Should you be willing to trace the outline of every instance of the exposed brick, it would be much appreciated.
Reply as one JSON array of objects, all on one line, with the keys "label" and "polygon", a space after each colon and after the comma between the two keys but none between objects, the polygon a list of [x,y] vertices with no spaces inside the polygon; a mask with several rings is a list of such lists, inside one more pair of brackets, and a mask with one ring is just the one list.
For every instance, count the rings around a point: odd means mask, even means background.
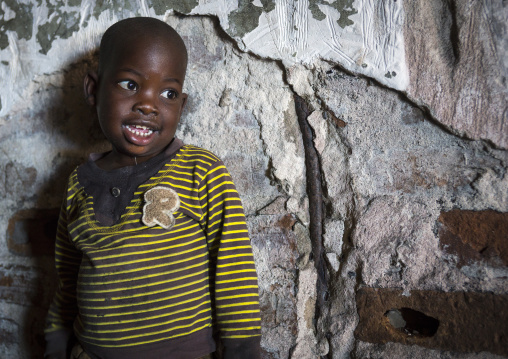
[{"label": "exposed brick", "polygon": [[48,209],[40,210],[32,209],[30,210],[24,210],[17,213],[9,220],[7,231],[7,245],[11,253],[24,256],[39,256],[43,255],[54,256],[54,246],[59,209]]},{"label": "exposed brick", "polygon": [[334,112],[330,110],[329,109],[328,114],[333,122],[337,127],[342,128],[346,127],[347,123],[341,119],[337,118],[334,113]]},{"label": "exposed brick", "polygon": [[0,341],[3,345],[14,344],[18,342],[19,332],[19,327],[17,323],[10,319],[6,318],[0,318]]},{"label": "exposed brick", "polygon": [[53,282],[54,274],[51,267],[48,271],[40,268],[34,268],[18,265],[0,265],[0,301],[25,306],[37,306],[44,307],[48,305],[52,295],[54,286]]},{"label": "exposed brick", "polygon": [[258,216],[250,220],[249,225],[252,243],[259,251],[257,259],[264,258],[269,269],[259,273],[261,285],[260,290],[260,302],[263,334],[269,343],[277,338],[285,338],[289,347],[293,346],[298,332],[298,323],[296,303],[296,292],[293,284],[296,280],[296,262],[299,256],[296,244],[296,237],[291,228],[296,221],[291,214],[271,214]]},{"label": "exposed brick", "polygon": [[261,160],[251,155],[235,154],[229,154],[223,158],[223,160],[231,174],[238,190],[242,195],[242,197],[247,197],[251,196],[258,197],[260,196],[259,189],[259,184],[266,180],[264,170],[265,163]]},{"label": "exposed brick", "polygon": [[[359,323],[355,331],[355,338],[366,342],[377,343],[396,342],[411,345],[417,345],[430,348],[460,352],[475,352],[486,351],[501,355],[508,355],[508,295],[496,295],[489,293],[447,292],[411,290],[411,296],[403,296],[401,290],[390,289],[362,288],[357,292],[356,303],[359,316]],[[423,323],[422,314],[439,322],[434,335],[432,329],[424,333],[418,333],[414,331],[395,328],[388,317],[387,312],[400,309],[416,311],[421,313],[413,317],[413,323],[407,323],[417,326]],[[415,319],[422,321],[422,323],[414,323]],[[431,329],[432,320],[427,326]]]},{"label": "exposed brick", "polygon": [[283,216],[276,224],[279,228],[287,230],[291,230],[293,226],[296,222],[296,218],[291,214],[287,214]]},{"label": "exposed brick", "polygon": [[508,266],[508,213],[502,213],[490,210],[482,211],[473,211],[454,210],[447,212],[442,212],[438,220],[441,225],[439,230],[440,246],[444,251],[458,256],[458,261],[457,265],[461,267],[475,261],[483,261],[495,266]]},{"label": "exposed brick", "polygon": [[13,304],[25,307],[23,318],[18,317],[18,313],[11,313],[7,311],[1,314],[5,318],[0,318],[0,343],[14,352],[19,351],[16,347],[23,348],[25,354],[19,357],[42,358],[44,350],[44,336],[43,331],[45,324],[45,320],[50,302],[53,296],[56,283],[54,269],[50,260],[40,261],[41,267],[30,267],[19,265],[0,265],[0,302],[7,304]]},{"label": "exposed brick", "polygon": [[221,60],[222,60],[222,54],[221,47],[217,46],[214,49],[207,45],[208,41],[198,32],[196,32],[191,36],[183,36],[183,38],[189,51],[189,63],[191,63],[195,66],[203,68],[208,70],[213,64]]},{"label": "exposed brick", "polygon": [[297,250],[296,239],[295,235],[291,229],[296,220],[290,213],[283,215],[266,215],[260,216],[251,221],[250,230],[252,243],[262,250],[267,251],[270,257],[270,264],[274,267],[279,267],[290,270],[294,270],[296,265],[296,261],[299,255]]}]

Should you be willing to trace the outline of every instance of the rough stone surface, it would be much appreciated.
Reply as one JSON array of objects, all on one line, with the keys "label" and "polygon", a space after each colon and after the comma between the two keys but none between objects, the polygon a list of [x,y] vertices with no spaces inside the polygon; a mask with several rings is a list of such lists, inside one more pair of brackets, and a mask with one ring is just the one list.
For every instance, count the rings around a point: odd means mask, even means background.
[{"label": "rough stone surface", "polygon": [[297,328],[298,324],[296,307],[297,303],[296,293],[297,273],[296,263],[298,256],[296,238],[291,229],[294,223],[293,217],[289,214],[282,216],[271,214],[263,214],[250,221],[249,226],[257,267],[259,271],[260,289],[260,303],[262,311],[262,319],[263,325],[262,332],[265,349],[278,357],[285,358],[289,356],[289,352],[295,343],[298,332]]},{"label": "rough stone surface", "polygon": [[[310,116],[309,120],[315,131],[315,146],[320,152],[326,191],[324,202],[328,209],[325,224],[325,245],[331,273],[338,271],[331,279],[330,306],[320,322],[320,339],[326,332],[330,343],[330,351],[334,358],[347,358],[354,344],[353,332],[357,324],[355,303],[356,286],[363,285],[386,288],[399,287],[407,294],[414,289],[437,289],[445,291],[463,291],[490,290],[498,294],[507,293],[507,269],[481,264],[458,267],[446,251],[442,251],[438,240],[436,223],[442,211],[460,208],[471,210],[495,208],[499,211],[507,211],[506,190],[491,190],[506,184],[506,152],[493,149],[480,142],[463,140],[444,131],[418,107],[406,101],[393,91],[374,86],[368,80],[345,74],[332,67],[324,68],[302,77],[301,69],[293,69],[289,78],[298,88],[312,96],[308,88],[313,88],[318,99],[313,104],[322,110]],[[482,183],[487,177],[491,186],[489,191]],[[329,236],[338,236],[331,242]]]},{"label": "rough stone surface", "polygon": [[[411,291],[411,296],[404,296],[400,290],[369,288],[361,288],[357,293],[356,301],[360,319],[354,335],[361,341],[383,344],[390,341],[458,352],[477,352],[486,351],[499,355],[508,356],[508,295],[494,295],[490,293],[441,292],[433,291]],[[434,319],[438,323],[437,330],[420,318],[416,325],[419,331],[398,330],[390,322],[386,315],[388,311],[409,309]]]},{"label": "rough stone surface", "polygon": [[[45,226],[48,208],[59,208],[69,172],[90,153],[109,149],[81,94],[83,74],[97,66],[97,44],[104,30],[118,19],[131,16],[155,16],[175,26],[189,48],[189,65],[185,88],[190,98],[176,134],[185,141],[211,150],[224,160],[236,183],[246,211],[259,275],[263,324],[262,358],[327,358],[498,358],[492,351],[466,353],[399,343],[368,343],[354,337],[360,320],[358,300],[363,287],[398,288],[405,298],[415,292],[464,293],[465,299],[490,294],[493,303],[508,295],[508,268],[503,260],[505,241],[486,236],[468,239],[456,224],[468,221],[471,234],[480,231],[498,213],[508,213],[508,154],[506,140],[507,7],[505,2],[461,0],[439,1],[308,0],[176,1],[16,1],[7,0],[0,3],[0,197],[0,331],[0,357],[41,357],[43,323],[54,282],[52,256],[49,241],[32,240],[31,230]],[[305,162],[306,149],[316,153],[323,195],[309,203]],[[325,293],[316,284],[313,247],[318,243],[322,249],[329,284]],[[313,132],[303,142],[293,99],[296,93],[310,107],[307,121]],[[492,313],[481,302],[471,310],[488,318]],[[323,237],[310,239],[310,226],[322,225]],[[309,215],[309,207],[322,208],[322,221]],[[457,250],[465,238],[469,252]],[[317,297],[326,300],[316,309]]]},{"label": "rough stone surface", "polygon": [[477,139],[487,139],[499,147],[508,148],[508,103],[507,88],[508,64],[507,60],[508,48],[507,35],[508,4],[501,1],[484,1],[462,0],[440,1],[417,0],[403,2],[407,20],[404,25],[405,45],[410,82],[407,92],[409,96],[429,109],[435,118],[458,134]]},{"label": "rough stone surface", "polygon": [[313,322],[314,320],[314,310],[316,303],[316,286],[317,274],[315,268],[307,264],[306,268],[301,270],[299,274],[298,291],[298,300],[297,315],[300,320],[298,322],[298,333],[297,344],[294,349],[292,355],[293,358],[312,358],[324,353],[319,353],[316,347],[316,335]]}]

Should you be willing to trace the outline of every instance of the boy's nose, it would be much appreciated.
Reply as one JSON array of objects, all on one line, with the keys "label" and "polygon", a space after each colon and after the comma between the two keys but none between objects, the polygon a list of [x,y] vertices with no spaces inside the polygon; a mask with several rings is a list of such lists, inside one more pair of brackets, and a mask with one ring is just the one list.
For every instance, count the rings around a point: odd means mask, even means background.
[{"label": "boy's nose", "polygon": [[141,113],[144,115],[158,115],[158,109],[156,105],[156,101],[157,99],[151,94],[140,94],[139,98],[137,100],[133,106],[132,111]]}]

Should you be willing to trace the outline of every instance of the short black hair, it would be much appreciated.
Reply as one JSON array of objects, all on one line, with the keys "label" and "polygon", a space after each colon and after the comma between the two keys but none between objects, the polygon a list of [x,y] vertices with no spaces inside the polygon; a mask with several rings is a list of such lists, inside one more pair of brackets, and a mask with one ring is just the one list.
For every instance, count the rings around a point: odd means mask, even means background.
[{"label": "short black hair", "polygon": [[149,17],[135,17],[122,20],[114,24],[107,29],[103,36],[100,44],[98,73],[101,77],[108,59],[117,46],[122,45],[127,41],[131,41],[139,36],[149,35],[159,39],[162,38],[172,43],[176,50],[184,54],[184,68],[187,68],[188,55],[186,47],[180,35],[168,24],[158,19]]}]

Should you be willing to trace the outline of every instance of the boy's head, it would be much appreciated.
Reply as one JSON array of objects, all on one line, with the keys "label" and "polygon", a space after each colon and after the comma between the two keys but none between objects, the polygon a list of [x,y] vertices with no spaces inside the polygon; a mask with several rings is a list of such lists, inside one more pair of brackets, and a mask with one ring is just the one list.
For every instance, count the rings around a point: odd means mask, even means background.
[{"label": "boy's head", "polygon": [[109,27],[103,36],[100,44],[99,59],[99,66],[98,71],[100,76],[111,64],[115,54],[125,46],[129,50],[133,50],[136,45],[136,41],[143,41],[143,37],[146,36],[146,41],[155,41],[160,38],[165,42],[173,44],[175,53],[182,56],[181,68],[178,70],[183,71],[183,76],[185,76],[188,55],[186,47],[180,35],[168,24],[158,19],[147,17],[137,17],[122,20]]},{"label": "boy's head", "polygon": [[89,72],[84,79],[85,95],[88,103],[96,109],[100,125],[105,135],[114,148],[109,157],[111,167],[119,167],[132,164],[133,157],[138,164],[162,152],[172,140],[188,95],[182,92],[187,63],[187,51],[181,38],[174,29],[162,21],[152,18],[130,18],[112,25],[105,33],[101,41],[98,72]]}]

